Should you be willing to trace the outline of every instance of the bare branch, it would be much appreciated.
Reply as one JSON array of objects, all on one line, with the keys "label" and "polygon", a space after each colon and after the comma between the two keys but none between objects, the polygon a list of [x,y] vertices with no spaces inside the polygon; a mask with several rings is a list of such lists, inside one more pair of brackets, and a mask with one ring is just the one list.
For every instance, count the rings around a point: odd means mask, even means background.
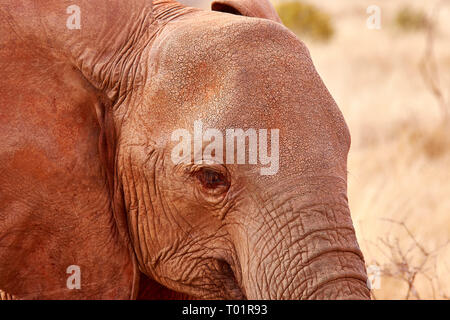
[{"label": "bare branch", "polygon": [[[438,247],[433,250],[429,250],[422,245],[403,221],[398,221],[391,219],[380,219],[399,226],[406,231],[410,243],[407,247],[407,251],[403,249],[398,238],[394,238],[387,236],[378,239],[377,243],[365,240],[369,244],[375,246],[388,261],[382,266],[380,271],[383,276],[397,279],[403,281],[407,286],[407,290],[405,294],[405,299],[422,299],[422,294],[417,290],[416,283],[419,274],[430,283],[432,297],[436,299],[436,292],[439,292],[440,296],[444,298],[448,297],[440,288],[436,278],[436,260],[438,251],[450,243],[450,239],[444,244]],[[414,248],[420,254],[421,258],[418,262],[413,263],[413,258]],[[372,298],[376,297],[372,290]],[[432,266],[428,267],[429,263],[434,263]]]},{"label": "bare branch", "polygon": [[442,0],[437,2],[432,11],[430,16],[427,20],[426,44],[424,53],[420,63],[420,69],[424,82],[435,98],[441,111],[443,122],[445,123],[449,121],[450,103],[449,98],[444,95],[444,90],[440,82],[440,75],[438,65],[436,59],[434,50],[435,34],[438,23],[438,14],[441,7],[444,3],[449,2],[448,0]]}]

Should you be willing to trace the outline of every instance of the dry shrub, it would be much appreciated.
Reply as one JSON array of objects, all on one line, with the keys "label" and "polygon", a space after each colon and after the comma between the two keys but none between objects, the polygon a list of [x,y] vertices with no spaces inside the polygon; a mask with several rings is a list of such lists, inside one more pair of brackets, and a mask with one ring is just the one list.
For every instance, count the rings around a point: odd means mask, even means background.
[{"label": "dry shrub", "polygon": [[427,156],[432,159],[440,157],[446,154],[450,151],[450,129],[445,126],[439,126],[433,130],[430,134],[426,135],[421,143],[422,143],[422,147]]},{"label": "dry shrub", "polygon": [[422,126],[411,118],[409,121],[404,121],[393,127],[388,135],[392,139],[405,139],[405,143],[409,145],[413,152],[412,155],[419,156],[423,154],[431,161],[447,155],[450,151],[450,127],[444,123],[436,126],[430,126],[426,127]]},{"label": "dry shrub", "polygon": [[[379,237],[377,241],[371,243],[381,254],[383,258],[383,262],[371,260],[371,264],[379,266],[380,276],[392,280],[399,282],[395,287],[403,287],[404,297],[399,297],[406,300],[423,298],[421,294],[424,284],[428,286],[432,299],[442,298],[446,299],[450,298],[442,287],[437,275],[437,258],[440,252],[448,246],[449,240],[443,245],[432,250],[424,247],[404,222],[400,222],[390,219],[381,219],[400,228],[405,234],[401,241],[398,237],[392,236]],[[376,291],[372,290],[372,298],[376,300]],[[421,279],[421,283],[417,282]]]},{"label": "dry shrub", "polygon": [[426,28],[428,24],[428,20],[425,13],[421,10],[411,8],[407,6],[402,8],[396,13],[395,20],[395,25],[400,29],[404,31],[413,31],[422,30]]},{"label": "dry shrub", "polygon": [[316,40],[330,40],[334,33],[334,29],[332,25],[330,16],[313,5],[297,1],[292,1],[290,2],[283,2],[276,7],[278,13],[285,26],[292,30],[294,32],[300,35],[304,35]]}]

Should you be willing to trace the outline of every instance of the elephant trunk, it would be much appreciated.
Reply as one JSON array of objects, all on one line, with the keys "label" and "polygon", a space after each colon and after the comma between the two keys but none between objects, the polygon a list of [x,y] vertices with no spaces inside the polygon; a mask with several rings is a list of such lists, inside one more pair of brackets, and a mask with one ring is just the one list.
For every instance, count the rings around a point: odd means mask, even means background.
[{"label": "elephant trunk", "polygon": [[237,255],[240,262],[240,282],[242,290],[248,299],[366,299],[370,298],[363,256],[358,246],[350,215],[344,185],[340,189],[333,188],[333,192],[328,192],[318,183],[308,191],[299,193],[299,189],[286,198],[259,202],[258,214],[254,215],[237,235],[239,240],[237,248]]}]

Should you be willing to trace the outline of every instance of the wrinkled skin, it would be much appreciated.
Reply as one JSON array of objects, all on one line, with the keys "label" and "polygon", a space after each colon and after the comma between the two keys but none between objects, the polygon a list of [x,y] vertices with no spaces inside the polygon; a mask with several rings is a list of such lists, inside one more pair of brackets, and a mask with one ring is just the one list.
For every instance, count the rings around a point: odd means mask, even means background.
[{"label": "wrinkled skin", "polygon": [[[0,289],[20,299],[131,299],[135,298],[290,299],[364,299],[369,297],[363,258],[356,241],[346,197],[346,164],[350,143],[350,135],[340,111],[315,70],[307,47],[283,26],[268,3],[248,0],[222,1],[215,8],[232,14],[186,8],[172,1],[78,1],[82,16],[82,30],[68,30],[66,25],[68,1],[40,1],[32,6],[26,1],[2,1],[0,13],[0,66],[4,74],[0,82]],[[194,121],[201,119],[207,128],[280,128],[280,168],[275,176],[261,176],[260,165],[174,164],[170,157],[172,148],[171,133],[180,127],[193,131]],[[81,290],[68,290],[66,268],[78,264],[82,271]],[[214,174],[222,182],[212,186],[204,181]]]}]

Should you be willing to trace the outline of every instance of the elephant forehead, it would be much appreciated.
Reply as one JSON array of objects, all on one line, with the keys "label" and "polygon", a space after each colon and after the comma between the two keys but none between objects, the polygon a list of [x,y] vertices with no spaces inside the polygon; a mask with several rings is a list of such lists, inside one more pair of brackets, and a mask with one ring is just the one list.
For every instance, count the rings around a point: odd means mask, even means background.
[{"label": "elephant forehead", "polygon": [[151,106],[153,115],[168,128],[181,128],[192,129],[194,120],[202,120],[205,127],[225,130],[231,128],[280,129],[280,156],[285,164],[307,159],[309,163],[326,162],[320,166],[332,165],[329,158],[344,160],[348,151],[349,137],[348,129],[338,108],[315,69],[308,51],[304,44],[282,25],[266,20],[242,17],[218,13],[195,12],[191,16],[169,24],[156,41],[151,53],[152,69],[149,76],[150,82],[146,89],[146,103]]},{"label": "elephant forehead", "polygon": [[[286,29],[280,25],[266,20],[248,18],[219,13],[193,12],[189,19],[178,20],[167,25],[162,33],[155,42],[150,57],[151,68],[149,77],[153,83],[159,84],[153,88],[167,87],[171,89],[169,93],[175,95],[177,99],[181,98],[185,105],[201,103],[216,98],[219,92],[223,91],[228,87],[235,90],[239,88],[250,89],[251,82],[257,81],[268,88],[282,74],[286,74],[287,65],[284,61],[294,61],[293,57],[300,57],[304,64],[303,68],[309,73],[314,71],[306,48]],[[229,94],[234,95],[232,90]]]},{"label": "elephant forehead", "polygon": [[306,48],[294,35],[281,25],[267,20],[249,18],[219,13],[193,12],[182,19],[169,23],[157,38],[150,52],[147,91],[145,96],[151,96],[149,103],[156,101],[160,109],[167,109],[162,105],[176,106],[175,111],[182,113],[201,112],[210,113],[227,111],[231,105],[241,108],[249,106],[261,107],[263,111],[280,104],[280,98],[287,98],[293,96],[301,88],[287,87],[286,83],[298,84],[305,88],[312,85],[312,81],[319,81]]}]

